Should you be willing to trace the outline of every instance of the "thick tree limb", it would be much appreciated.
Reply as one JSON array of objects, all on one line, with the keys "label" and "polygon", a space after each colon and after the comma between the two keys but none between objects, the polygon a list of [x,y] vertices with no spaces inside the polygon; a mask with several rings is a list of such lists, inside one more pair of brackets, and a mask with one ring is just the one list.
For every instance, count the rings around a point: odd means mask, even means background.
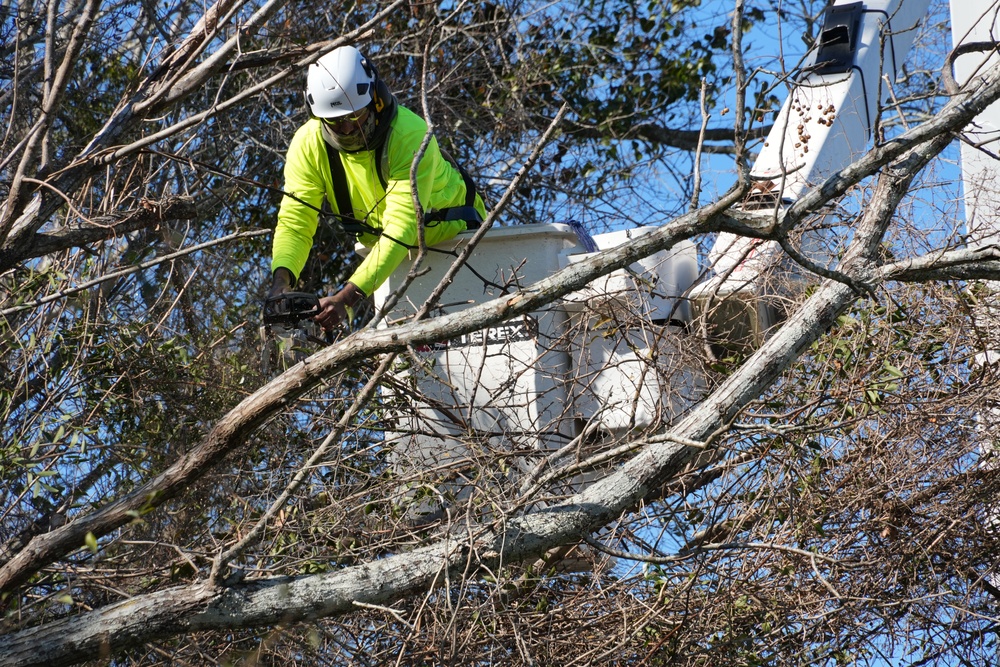
[{"label": "thick tree limb", "polygon": [[[327,574],[236,584],[214,592],[200,584],[151,594],[81,616],[0,638],[0,655],[10,655],[23,664],[69,664],[73,660],[97,655],[105,643],[113,650],[177,632],[257,626],[327,616],[353,610],[355,602],[378,605],[436,585],[443,574],[468,570],[467,565],[491,568],[537,556],[551,548],[574,541],[619,517],[682,469],[701,449],[678,443],[703,441],[730,422],[748,403],[761,395],[859,296],[843,283],[827,281],[793,316],[786,325],[713,393],[667,434],[640,443],[642,451],[616,471],[564,502],[512,519],[467,541],[449,538],[425,548]],[[872,279],[872,258],[899,202],[922,163],[909,160],[911,169],[897,175],[885,173],[841,269],[860,279]],[[495,308],[520,309],[548,288],[549,278],[529,293],[476,308],[482,318]],[[430,342],[429,333],[445,320],[454,327],[463,314],[409,325],[412,342]],[[288,377],[307,371],[312,361],[321,366],[337,358],[338,351],[321,352],[276,380],[287,383]],[[404,327],[369,333],[369,337],[401,338]],[[23,646],[47,646],[43,662]],[[267,399],[266,388],[240,406],[246,411],[248,401]]]},{"label": "thick tree limb", "polygon": [[[769,341],[756,352],[709,397],[667,433],[638,443],[642,451],[618,470],[564,502],[511,519],[462,543],[452,538],[426,548],[328,574],[239,584],[217,590],[194,586],[156,593],[66,620],[0,638],[0,652],[30,660],[24,645],[53,647],[42,664],[60,664],[98,654],[104,640],[114,649],[180,631],[261,625],[340,613],[354,607],[354,601],[377,605],[435,585],[441,573],[457,571],[468,563],[491,566],[539,555],[555,545],[567,544],[614,520],[673,477],[702,448],[683,443],[702,442],[730,422],[752,400],[758,398],[859,296],[843,283],[825,282]],[[102,536],[131,520],[130,512],[174,498],[291,401],[356,360],[455,337],[537,309],[601,276],[686,238],[732,224],[723,214],[741,193],[733,193],[723,201],[684,216],[650,234],[569,267],[513,295],[451,315],[351,337],[312,356],[249,397],[222,419],[197,448],[130,495],[36,539],[0,569],[0,590],[10,590],[49,563],[82,545],[87,532]],[[876,281],[880,276],[875,264],[881,241],[902,196],[919,170],[949,142],[950,133],[963,126],[1000,95],[1000,79],[994,70],[988,86],[956,97],[935,120],[907,133],[834,176],[791,208],[800,218],[881,167],[885,167],[839,271],[855,280]]]},{"label": "thick tree limb", "polygon": [[[329,574],[244,584],[223,589],[218,595],[197,586],[154,593],[75,618],[19,632],[0,639],[0,665],[59,665],[98,655],[105,642],[113,650],[174,633],[202,629],[248,627],[301,620],[351,611],[353,601],[382,604],[434,585],[445,570],[455,573],[465,568],[465,558],[490,569],[505,562],[516,562],[538,556],[554,546],[570,543],[615,519],[682,468],[692,453],[692,449],[671,441],[651,444],[616,473],[598,482],[568,501],[510,521],[500,532],[485,534],[474,543],[462,546],[450,540],[422,549]],[[780,333],[671,433],[679,438],[703,438],[730,420],[746,403],[755,398],[858,297],[851,289],[839,283],[827,283]],[[39,645],[48,648],[43,655],[36,652]]]},{"label": "thick tree limb", "polygon": [[881,268],[884,279],[905,282],[921,282],[943,280],[1000,280],[1000,247],[991,245],[974,248],[960,248],[949,251],[932,253],[919,257],[892,263]]},{"label": "thick tree limb", "polygon": [[628,265],[647,255],[672,246],[678,241],[719,227],[723,211],[738,198],[735,194],[728,199],[687,215],[653,233],[641,237],[632,243],[571,266],[511,296],[492,301],[456,314],[376,331],[367,330],[328,347],[293,367],[246,399],[221,419],[200,444],[165,471],[126,497],[43,536],[36,537],[26,548],[0,568],[0,590],[6,591],[19,584],[41,567],[81,546],[88,532],[100,537],[132,520],[130,513],[151,505],[157,506],[181,493],[185,487],[205,473],[224,456],[243,443],[249,434],[329,376],[337,373],[359,360],[385,353],[404,351],[407,345],[421,345],[451,339],[535,310],[605,274]]},{"label": "thick tree limb", "polygon": [[158,202],[152,202],[147,206],[119,215],[95,218],[76,227],[69,227],[54,232],[36,233],[25,247],[22,254],[22,262],[57,252],[119,237],[137,230],[156,226],[165,222],[196,219],[204,214],[204,206],[185,197]]},{"label": "thick tree limb", "polygon": [[[736,224],[721,214],[741,197],[739,193],[733,193],[719,202],[683,216],[655,232],[571,266],[507,298],[499,299],[453,315],[377,331],[366,331],[364,338],[353,336],[314,355],[248,397],[217,424],[201,444],[168,469],[126,497],[36,539],[0,569],[0,591],[7,591],[25,581],[37,570],[83,544],[86,534],[103,535],[131,521],[130,513],[152,504],[158,505],[174,497],[244,441],[246,437],[287,405],[320,383],[324,377],[335,374],[357,360],[384,353],[403,351],[407,345],[422,345],[450,339],[535,310],[601,276],[675,244],[679,240]],[[968,92],[955,97],[937,118],[870,152],[867,156],[827,180],[792,207],[796,217],[803,217],[811,210],[801,202],[811,202],[814,208],[829,200],[820,193],[835,196],[893,159],[909,152],[895,169],[913,173],[925,161],[923,145],[936,147],[949,140],[950,131],[963,126],[1000,95],[1000,67],[991,72],[990,84],[972,94]],[[693,435],[676,434],[699,441],[711,434],[711,430]],[[671,469],[655,486],[659,486],[675,471]],[[787,215],[782,225],[789,225]]]}]

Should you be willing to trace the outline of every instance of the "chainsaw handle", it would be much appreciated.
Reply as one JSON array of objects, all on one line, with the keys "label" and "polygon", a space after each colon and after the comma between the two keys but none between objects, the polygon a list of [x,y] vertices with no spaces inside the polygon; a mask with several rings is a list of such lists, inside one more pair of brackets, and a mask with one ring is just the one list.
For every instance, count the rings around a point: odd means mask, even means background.
[{"label": "chainsaw handle", "polygon": [[303,320],[315,317],[321,310],[319,299],[315,294],[304,292],[284,292],[277,295],[267,297],[264,302],[263,321],[265,325],[276,324],[295,324]]}]

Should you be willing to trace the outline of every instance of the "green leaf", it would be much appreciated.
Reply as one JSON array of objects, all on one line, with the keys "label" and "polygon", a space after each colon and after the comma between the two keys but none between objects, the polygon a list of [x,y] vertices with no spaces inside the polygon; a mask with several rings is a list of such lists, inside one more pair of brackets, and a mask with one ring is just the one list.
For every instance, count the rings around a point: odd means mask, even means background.
[{"label": "green leaf", "polygon": [[892,365],[887,362],[883,362],[883,369],[888,373],[894,377],[898,378],[902,378],[904,375],[900,369]]},{"label": "green leaf", "polygon": [[92,532],[88,532],[85,538],[85,546],[92,552],[90,553],[96,554],[98,550],[98,544],[96,536]]}]

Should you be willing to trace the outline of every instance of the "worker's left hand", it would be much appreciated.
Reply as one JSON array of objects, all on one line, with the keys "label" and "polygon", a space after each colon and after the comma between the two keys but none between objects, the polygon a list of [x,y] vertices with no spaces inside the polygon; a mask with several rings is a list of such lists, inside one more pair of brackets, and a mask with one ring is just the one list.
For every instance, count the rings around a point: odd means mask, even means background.
[{"label": "worker's left hand", "polygon": [[354,308],[365,296],[363,292],[349,281],[336,295],[320,298],[320,313],[313,318],[327,331],[334,329],[343,322],[349,323],[353,318]]},{"label": "worker's left hand", "polygon": [[273,272],[272,281],[268,294],[268,298],[276,297],[286,292],[291,291],[293,285],[295,281],[289,269],[283,267],[279,267]]}]

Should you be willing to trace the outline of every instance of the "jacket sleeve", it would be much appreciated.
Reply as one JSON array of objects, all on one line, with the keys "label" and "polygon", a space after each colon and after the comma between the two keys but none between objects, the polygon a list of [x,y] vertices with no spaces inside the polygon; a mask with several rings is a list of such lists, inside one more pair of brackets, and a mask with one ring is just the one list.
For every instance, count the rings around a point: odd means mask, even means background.
[{"label": "jacket sleeve", "polygon": [[324,156],[319,155],[315,129],[308,124],[299,129],[293,137],[288,149],[284,168],[285,194],[280,205],[272,246],[272,272],[281,266],[289,269],[296,278],[300,276],[310,252],[318,221],[318,211],[326,195],[324,183],[328,179],[323,172],[324,168],[328,170]]}]

